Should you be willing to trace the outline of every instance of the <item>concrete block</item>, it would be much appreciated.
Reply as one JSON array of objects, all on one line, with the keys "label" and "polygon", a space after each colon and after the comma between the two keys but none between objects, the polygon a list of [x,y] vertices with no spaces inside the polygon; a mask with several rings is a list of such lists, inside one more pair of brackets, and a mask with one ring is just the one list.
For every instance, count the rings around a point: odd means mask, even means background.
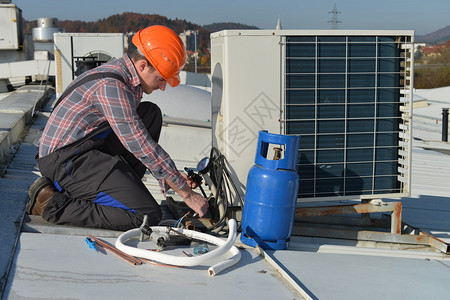
[{"label": "concrete block", "polygon": [[23,112],[18,111],[14,112],[6,113],[0,112],[0,158],[1,160],[9,150],[12,145],[17,142],[19,138],[22,131],[26,124],[25,115]]}]

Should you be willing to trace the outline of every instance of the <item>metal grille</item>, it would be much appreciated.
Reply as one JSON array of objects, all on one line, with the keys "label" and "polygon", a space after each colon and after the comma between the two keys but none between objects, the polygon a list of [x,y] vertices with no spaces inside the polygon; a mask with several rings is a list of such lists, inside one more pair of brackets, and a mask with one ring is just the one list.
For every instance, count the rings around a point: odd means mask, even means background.
[{"label": "metal grille", "polygon": [[299,198],[311,198],[357,196],[365,195],[398,194],[408,193],[408,167],[410,160],[410,120],[412,104],[411,98],[412,37],[408,36],[286,36],[284,46],[285,59],[284,70],[284,118],[282,123],[285,134],[299,134],[301,138],[298,169],[300,180]]}]

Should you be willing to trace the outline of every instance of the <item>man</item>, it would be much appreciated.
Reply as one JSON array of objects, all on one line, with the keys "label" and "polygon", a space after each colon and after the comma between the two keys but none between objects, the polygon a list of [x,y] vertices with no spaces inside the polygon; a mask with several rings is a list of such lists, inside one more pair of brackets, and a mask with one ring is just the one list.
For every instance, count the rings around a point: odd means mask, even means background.
[{"label": "man", "polygon": [[132,41],[137,49],[110,63],[98,67],[83,74],[73,81],[57,104],[45,127],[40,145],[38,163],[42,176],[32,184],[29,190],[30,200],[27,207],[28,214],[39,215],[51,223],[122,230],[140,227],[144,215],[148,215],[150,225],[157,225],[161,219],[161,209],[141,180],[147,168],[158,181],[164,194],[170,187],[181,196],[186,204],[202,217],[209,206],[205,198],[191,189],[194,185],[185,174],[179,172],[171,158],[158,144],[162,123],[161,110],[151,102],[141,102],[143,92],[149,94],[158,89],[164,90],[167,83],[173,87],[180,83],[179,74],[185,63],[186,57],[184,46],[177,34],[167,27],[157,25],[145,28],[134,35]]}]

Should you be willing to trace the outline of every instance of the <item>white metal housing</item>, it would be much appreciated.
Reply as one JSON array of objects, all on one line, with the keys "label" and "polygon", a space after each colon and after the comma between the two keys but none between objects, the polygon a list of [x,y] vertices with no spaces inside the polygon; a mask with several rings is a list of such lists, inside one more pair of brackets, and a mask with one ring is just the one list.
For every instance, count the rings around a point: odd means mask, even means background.
[{"label": "white metal housing", "polygon": [[299,200],[306,202],[315,201],[391,197],[409,195],[412,102],[413,46],[414,31],[308,30],[228,30],[211,34],[212,107],[213,143],[228,159],[235,178],[244,191],[248,172],[254,161],[259,129],[280,134],[300,134],[299,165],[300,183]]},{"label": "white metal housing", "polygon": [[180,84],[174,88],[167,85],[164,91],[158,90],[148,94],[144,93],[142,101],[149,101],[154,103],[159,106],[163,115],[163,126],[159,140],[159,143],[175,161],[179,170],[183,170],[184,167],[195,168],[200,160],[204,157],[209,156],[211,147],[211,119],[210,93],[202,89],[184,84]]},{"label": "white metal housing", "polygon": [[124,35],[121,33],[54,33],[55,53],[56,75],[56,90],[57,96],[61,95],[64,90],[75,77],[76,67],[75,60],[83,58],[94,58],[108,61],[112,58],[118,58],[122,56],[124,52]]},{"label": "white metal housing", "polygon": [[22,13],[21,9],[14,4],[0,4],[0,50],[18,50],[20,46],[22,46],[23,41],[22,32]]}]

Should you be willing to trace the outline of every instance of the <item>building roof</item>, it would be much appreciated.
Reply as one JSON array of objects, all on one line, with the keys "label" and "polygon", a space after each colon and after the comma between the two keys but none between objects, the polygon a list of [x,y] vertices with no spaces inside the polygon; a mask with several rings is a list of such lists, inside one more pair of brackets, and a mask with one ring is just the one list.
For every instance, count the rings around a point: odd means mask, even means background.
[{"label": "building roof", "polygon": [[[28,187],[39,175],[34,159],[37,149],[38,134],[43,128],[51,106],[51,102],[38,113],[38,117],[21,143],[14,146],[8,155],[12,157],[0,182],[2,193],[0,197],[0,248],[4,254],[0,259],[1,280],[0,286],[4,299],[42,298],[157,298],[166,299],[203,297],[207,295],[219,299],[241,298],[252,299],[387,299],[432,299],[450,294],[450,262],[448,256],[435,251],[397,249],[391,244],[387,249],[376,243],[362,247],[353,241],[343,243],[317,238],[293,237],[290,249],[280,251],[265,251],[265,259],[252,247],[241,249],[242,259],[237,265],[214,277],[208,277],[207,266],[176,268],[148,264],[132,266],[110,254],[97,253],[85,244],[85,236],[89,234],[100,237],[113,244],[119,232],[103,230],[95,230],[52,225],[36,218],[29,219],[24,213]],[[403,201],[403,221],[450,243],[450,190],[446,181],[450,176],[449,144],[440,141],[438,127],[434,123],[440,108],[450,105],[450,87],[440,89],[415,91],[429,105],[415,110],[414,115],[414,130],[411,197],[402,199],[383,199],[387,201]],[[40,99],[33,88],[26,92],[19,90],[12,94],[23,93],[21,99]],[[190,134],[209,135],[209,129],[196,126]],[[6,102],[4,97],[0,102],[0,111],[13,114]],[[2,117],[0,128],[6,128],[7,137],[11,131]],[[148,181],[149,188],[154,184]]]}]

